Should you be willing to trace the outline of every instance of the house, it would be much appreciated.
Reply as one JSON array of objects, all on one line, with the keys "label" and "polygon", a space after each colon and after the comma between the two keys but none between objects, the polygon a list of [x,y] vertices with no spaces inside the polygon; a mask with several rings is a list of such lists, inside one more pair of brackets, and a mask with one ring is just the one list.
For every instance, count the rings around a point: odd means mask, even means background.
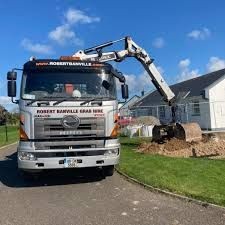
[{"label": "house", "polygon": [[[202,129],[212,130],[223,129],[225,128],[225,69],[217,71],[188,80],[169,86],[175,94],[177,99],[177,120],[180,122],[197,122]],[[165,123],[171,121],[171,112],[170,108],[163,100],[162,96],[156,90],[146,96],[132,105],[131,109],[132,113],[136,116],[143,116],[150,115],[155,116]]]},{"label": "house", "polygon": [[136,103],[140,98],[138,95],[135,95],[132,97],[122,105],[119,107],[120,117],[126,117],[131,116],[130,107],[132,107],[132,105]]}]

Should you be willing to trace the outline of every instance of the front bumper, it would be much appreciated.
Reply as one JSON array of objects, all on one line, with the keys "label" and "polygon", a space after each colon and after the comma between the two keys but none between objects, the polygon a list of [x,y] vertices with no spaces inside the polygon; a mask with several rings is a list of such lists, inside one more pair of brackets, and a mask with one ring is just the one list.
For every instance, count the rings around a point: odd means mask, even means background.
[{"label": "front bumper", "polygon": [[[65,158],[44,158],[34,161],[22,160],[18,159],[18,168],[20,169],[29,170],[33,170],[38,169],[36,170],[49,169],[60,169],[65,168],[64,163],[61,162],[63,162]],[[78,159],[76,160],[81,162],[77,164],[76,168],[93,167],[106,166],[110,165],[114,165],[118,164],[119,160],[119,156],[113,157],[108,157],[90,156],[87,156],[83,157],[68,157],[71,159]]]},{"label": "front bumper", "polygon": [[[36,157],[36,159],[34,160],[22,160],[18,157],[17,156],[18,163],[18,167],[19,169],[28,170],[33,170],[54,169],[61,169],[66,168],[64,162],[65,159],[76,159],[77,163],[76,166],[77,168],[94,167],[107,166],[111,165],[115,165],[119,163],[120,151],[120,145],[109,148],[95,149],[93,150],[98,151],[104,151],[113,149],[118,148],[119,152],[118,155],[109,155],[105,156],[105,155],[83,156],[66,156],[66,155],[62,157],[40,157],[42,158]],[[46,152],[50,153],[51,152],[53,153],[54,151],[41,151],[41,153]],[[25,151],[21,148],[18,148],[18,152],[21,151]],[[32,153],[40,153],[40,151],[32,151]],[[68,153],[68,151],[63,150],[66,153]],[[73,152],[74,151],[69,151],[69,152]],[[77,150],[78,152],[81,150]],[[83,148],[82,151],[84,151]],[[76,152],[75,149],[74,152]]]}]

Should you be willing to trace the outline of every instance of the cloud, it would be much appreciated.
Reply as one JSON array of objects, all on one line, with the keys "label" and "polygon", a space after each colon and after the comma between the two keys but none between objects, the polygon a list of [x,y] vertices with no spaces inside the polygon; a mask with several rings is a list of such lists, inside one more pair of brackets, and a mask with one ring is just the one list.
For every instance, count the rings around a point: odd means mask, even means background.
[{"label": "cloud", "polygon": [[49,32],[48,37],[52,40],[57,42],[58,44],[63,45],[67,43],[69,41],[77,45],[82,45],[83,43],[83,41],[76,37],[75,32],[71,30],[71,27],[67,24],[65,24],[57,27],[53,30]]},{"label": "cloud", "polygon": [[[129,93],[130,97],[135,94],[139,94],[140,95],[142,90],[144,89],[140,86],[142,85],[137,85],[141,83],[141,80],[145,80],[145,79],[142,75],[142,77],[132,74],[122,74],[125,76],[126,80],[126,84],[128,85],[129,89]],[[121,96],[121,84],[118,79],[116,79],[117,87],[118,96]]]},{"label": "cloud", "polygon": [[126,79],[126,83],[129,87],[129,91],[132,92],[136,92],[137,90],[137,76],[133,74],[124,74],[124,75]]},{"label": "cloud", "polygon": [[179,68],[183,69],[181,68],[187,68],[190,64],[190,59],[183,59],[185,60],[181,60],[179,63]]},{"label": "cloud", "polygon": [[[126,79],[126,84],[128,84],[129,88],[130,97],[131,96],[135,94],[140,95],[141,95],[141,91],[146,90],[144,91],[148,91],[153,88],[153,83],[152,85],[151,79],[146,71],[143,71],[142,73],[138,75],[132,74],[124,74],[124,75]],[[118,90],[119,96],[120,94],[120,87],[121,83],[117,80],[117,84]],[[160,74],[164,70],[160,67],[157,67],[159,71],[161,70]]]},{"label": "cloud", "polygon": [[65,12],[64,17],[64,22],[48,33],[48,35],[49,39],[54,41],[59,44],[62,45],[68,44],[68,43],[77,45],[78,46],[83,45],[83,40],[77,37],[76,33],[73,30],[73,26],[77,24],[89,24],[95,22],[99,22],[101,18],[97,17],[92,17],[88,15],[83,11],[72,8],[70,8]]},{"label": "cloud", "polygon": [[207,71],[209,72],[218,71],[216,70],[224,69],[225,67],[225,59],[221,59],[218,57],[213,56],[212,58],[211,56],[207,65]]},{"label": "cloud", "polygon": [[[146,71],[142,71],[144,72],[142,73],[138,76],[137,77],[135,82],[136,86],[136,91],[140,92],[140,91],[144,90],[148,90],[152,88],[153,86],[152,81],[151,83],[151,79],[149,75]],[[159,66],[157,68],[160,74],[163,76],[164,72],[163,68]]]},{"label": "cloud", "polygon": [[[180,72],[176,79],[177,82],[181,82],[190,79],[200,76],[199,70],[197,69],[195,69],[191,70],[190,67],[191,62],[190,59],[186,58],[188,59],[181,60],[178,65]],[[207,72],[211,72],[219,70],[225,68],[225,59],[222,59],[218,57],[212,56],[214,57],[210,57],[209,61],[206,66],[206,68]]]},{"label": "cloud", "polygon": [[155,39],[152,43],[155,48],[160,48],[164,47],[165,43],[165,40],[161,37],[159,37]]},{"label": "cloud", "polygon": [[51,46],[43,44],[38,43],[34,43],[30,40],[26,38],[22,40],[21,44],[24,49],[31,52],[38,54],[52,54],[54,53]]},{"label": "cloud", "polygon": [[211,31],[207,28],[204,28],[200,29],[192,30],[189,34],[188,32],[188,37],[189,37],[195,40],[204,40],[210,37],[211,33]]},{"label": "cloud", "polygon": [[142,73],[136,76],[132,77],[132,79],[130,81],[131,84],[129,85],[133,88],[130,88],[131,91],[136,92],[139,94],[142,90],[146,90],[145,91],[150,89],[154,86],[153,85],[151,81],[151,78],[150,77],[146,71],[143,71]]},{"label": "cloud", "polygon": [[[101,21],[99,17],[93,17],[88,15],[83,11],[72,8],[69,8],[64,14],[62,24],[56,27],[48,33],[48,38],[56,43],[60,45],[71,44],[73,44],[79,46],[83,45],[83,40],[78,37],[77,37],[76,33],[73,29],[74,24],[88,24]],[[32,43],[34,42],[29,39],[25,38],[21,41],[21,46],[28,51],[38,54],[53,54],[54,52],[51,46],[49,45],[37,43]]]},{"label": "cloud", "polygon": [[179,77],[178,82],[184,81],[187,80],[198,77],[200,74],[199,75],[199,71],[198,69],[192,70],[187,69],[187,70],[182,71]]},{"label": "cloud", "polygon": [[100,20],[100,18],[98,17],[92,17],[88,15],[86,15],[84,11],[79,10],[71,8],[69,8],[65,14],[65,18],[67,23],[72,25],[75,24],[79,24],[77,23],[84,24],[89,24],[95,22],[99,22]]},{"label": "cloud", "polygon": [[191,70],[189,67],[191,63],[190,59],[184,59],[179,62],[178,67],[180,68],[180,72],[178,76],[177,77],[176,81],[179,82],[180,82],[190,79],[197,77],[200,75],[198,69]]},{"label": "cloud", "polygon": [[11,99],[10,97],[4,96],[0,96],[0,105],[12,104]]}]

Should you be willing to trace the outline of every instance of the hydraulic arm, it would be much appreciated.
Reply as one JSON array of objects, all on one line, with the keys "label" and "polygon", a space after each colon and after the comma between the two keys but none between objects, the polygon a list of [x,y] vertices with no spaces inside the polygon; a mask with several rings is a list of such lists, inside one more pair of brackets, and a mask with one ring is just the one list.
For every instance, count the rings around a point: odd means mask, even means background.
[{"label": "hydraulic arm", "polygon": [[[170,138],[174,136],[187,141],[197,141],[201,139],[201,129],[197,123],[189,123],[184,125],[182,124],[176,123],[176,108],[175,95],[166,82],[156,67],[153,62],[154,60],[150,57],[146,51],[139,46],[129,37],[125,37],[114,41],[107,42],[103,44],[99,45],[83,50],[76,52],[72,57],[77,57],[82,60],[94,61],[98,61],[103,62],[112,61],[121,62],[128,57],[133,57],[137,59],[143,66],[147,72],[151,79],[151,80],[155,87],[163,97],[164,101],[171,107],[172,123],[165,125],[155,126],[153,129],[153,141],[162,141],[165,137]],[[125,45],[123,50],[117,51],[103,52],[103,48],[108,47],[123,40]]]},{"label": "hydraulic arm", "polygon": [[[173,104],[175,100],[175,96],[171,89],[169,87],[165,80],[163,78],[154,64],[152,59],[150,57],[145,50],[138,46],[131,38],[132,37],[126,37],[115,41],[111,41],[85,50],[80,50],[72,56],[76,57],[80,57],[82,61],[83,60],[99,61],[103,62],[115,60],[114,61],[120,62],[127,58],[128,57],[133,57],[137,59],[143,66],[149,75],[153,84],[169,105],[173,105]],[[125,44],[125,46],[124,50],[118,51],[106,52],[102,52],[102,49],[109,46],[113,45],[115,43],[124,40]],[[89,53],[94,53],[95,54],[91,54]]]}]

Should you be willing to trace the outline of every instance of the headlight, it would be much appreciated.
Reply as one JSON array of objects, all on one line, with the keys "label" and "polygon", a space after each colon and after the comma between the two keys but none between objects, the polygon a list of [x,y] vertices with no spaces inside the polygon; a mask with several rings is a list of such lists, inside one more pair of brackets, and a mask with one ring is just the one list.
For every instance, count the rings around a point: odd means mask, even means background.
[{"label": "headlight", "polygon": [[18,152],[18,158],[21,160],[26,160],[35,161],[36,159],[35,155],[33,153],[25,152]]},{"label": "headlight", "polygon": [[114,149],[106,150],[104,154],[106,156],[115,156],[119,154],[119,149],[117,148],[118,149]]}]

